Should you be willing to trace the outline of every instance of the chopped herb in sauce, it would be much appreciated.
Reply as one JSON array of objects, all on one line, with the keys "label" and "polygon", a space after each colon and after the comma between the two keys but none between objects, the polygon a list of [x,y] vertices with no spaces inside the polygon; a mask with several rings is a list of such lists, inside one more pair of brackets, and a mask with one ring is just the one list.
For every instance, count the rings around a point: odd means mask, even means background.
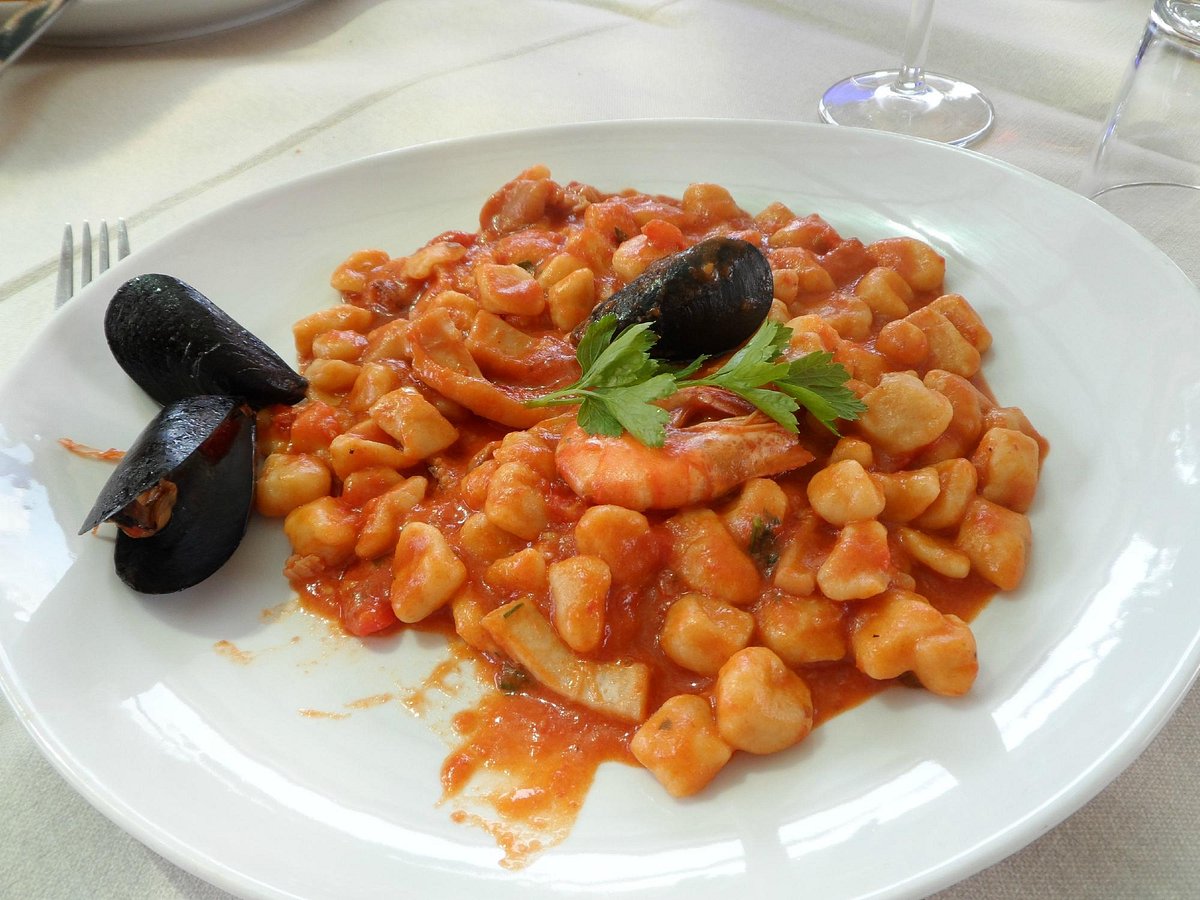
[{"label": "chopped herb in sauce", "polygon": [[495,681],[498,689],[505,693],[510,694],[522,692],[527,689],[530,683],[530,676],[524,668],[510,661],[505,661]]},{"label": "chopped herb in sauce", "polygon": [[780,524],[779,519],[773,516],[765,518],[761,516],[755,516],[752,522],[749,552],[760,570],[767,574],[779,560],[777,538],[777,530]]}]

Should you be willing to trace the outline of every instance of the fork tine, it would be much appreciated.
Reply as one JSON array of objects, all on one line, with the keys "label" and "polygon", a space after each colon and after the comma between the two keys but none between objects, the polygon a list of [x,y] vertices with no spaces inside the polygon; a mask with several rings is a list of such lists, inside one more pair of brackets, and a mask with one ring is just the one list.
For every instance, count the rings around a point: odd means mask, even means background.
[{"label": "fork tine", "polygon": [[74,294],[73,273],[73,260],[74,242],[72,225],[67,224],[64,229],[60,253],[58,276],[55,304],[56,308],[61,306]]},{"label": "fork tine", "polygon": [[106,220],[101,220],[99,227],[99,254],[98,269],[101,274],[108,270],[110,262],[109,233]]},{"label": "fork tine", "polygon": [[117,256],[118,260],[122,259],[129,255],[130,249],[129,237],[125,219],[119,218],[117,222]]},{"label": "fork tine", "polygon": [[[73,268],[75,253],[73,227],[68,223],[64,229],[60,254],[55,303],[56,308],[65,304],[74,295],[75,287]],[[80,229],[79,260],[79,287],[85,287],[93,280],[93,242],[90,222],[84,220]],[[106,220],[100,220],[97,227],[96,274],[104,274],[113,262],[110,229]],[[131,253],[127,224],[123,218],[119,218],[114,229],[116,233],[116,261],[123,259]]]},{"label": "fork tine", "polygon": [[80,284],[81,288],[88,285],[92,279],[92,239],[90,225],[86,220],[82,225],[81,236],[81,261]]}]

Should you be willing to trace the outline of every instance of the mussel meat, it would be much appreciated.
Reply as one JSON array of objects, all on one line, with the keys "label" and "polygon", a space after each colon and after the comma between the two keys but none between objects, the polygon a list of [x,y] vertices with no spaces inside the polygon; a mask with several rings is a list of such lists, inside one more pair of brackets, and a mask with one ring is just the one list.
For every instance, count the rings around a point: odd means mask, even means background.
[{"label": "mussel meat", "polygon": [[259,339],[193,287],[173,276],[143,273],[122,284],[108,304],[104,324],[107,341],[116,361],[138,385],[161,405],[186,396],[216,394],[238,397],[256,409],[276,403],[293,404],[304,397],[307,382]]},{"label": "mussel meat", "polygon": [[183,398],[167,404],[136,439],[105,485],[79,533],[83,533],[108,520],[120,526],[115,553],[116,572],[129,587],[144,593],[170,593],[195,585],[220,568],[235,551],[245,531],[254,493],[255,416],[237,397],[202,395]]},{"label": "mussel meat", "polygon": [[609,313],[617,317],[617,331],[638,323],[649,322],[658,336],[652,355],[667,360],[688,360],[704,354],[713,356],[731,350],[747,339],[763,322],[771,306],[774,289],[772,273],[765,255],[751,243],[735,238],[712,238],[651,264],[643,273],[605,301],[597,305],[590,316],[573,334],[577,340],[590,323]]}]

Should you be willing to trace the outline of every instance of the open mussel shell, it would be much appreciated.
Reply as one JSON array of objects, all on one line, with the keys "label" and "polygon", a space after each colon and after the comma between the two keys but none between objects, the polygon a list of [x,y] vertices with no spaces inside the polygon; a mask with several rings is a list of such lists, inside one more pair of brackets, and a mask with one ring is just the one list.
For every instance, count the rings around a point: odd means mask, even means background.
[{"label": "open mussel shell", "polygon": [[265,344],[192,286],[172,276],[144,273],[129,280],[119,287],[108,306],[104,320],[105,334],[113,356],[130,377],[161,405],[191,395],[216,394],[238,397],[257,409],[276,403],[293,404],[304,397],[307,382]]},{"label": "open mussel shell", "polygon": [[772,304],[774,286],[770,265],[763,253],[750,242],[724,237],[708,239],[650,265],[640,276],[594,308],[588,319],[574,333],[577,340],[589,324],[610,313],[617,318],[617,331],[647,321],[658,336],[652,355],[665,360],[689,360],[701,355],[716,355],[732,350],[752,335],[765,318]]},{"label": "open mussel shell", "polygon": [[132,537],[124,529],[118,533],[115,560],[117,574],[127,585],[140,592],[157,594],[178,591],[199,583],[220,568],[235,551],[245,531],[254,492],[255,416],[238,398],[206,395],[186,398],[166,405],[136,439],[108,480],[81,530],[81,534],[104,521],[123,523],[146,518],[139,508],[149,493],[165,486],[175,498],[165,524],[147,537]]}]

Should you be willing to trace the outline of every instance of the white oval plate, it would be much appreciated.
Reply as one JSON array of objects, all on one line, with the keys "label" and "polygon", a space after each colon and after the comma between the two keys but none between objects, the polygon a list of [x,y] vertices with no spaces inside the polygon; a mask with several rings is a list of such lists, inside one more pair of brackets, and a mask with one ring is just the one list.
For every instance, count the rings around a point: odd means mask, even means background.
[{"label": "white oval plate", "polygon": [[[1200,506],[1200,307],[1195,289],[1158,251],[1089,201],[1018,170],[969,152],[885,135],[787,123],[681,121],[592,124],[430,145],[369,158],[245,200],[132,255],[84,291],[36,341],[0,389],[0,644],[4,689],[46,755],[82,794],[129,832],[184,868],[228,890],[251,897],[570,896],[636,892],[641,896],[918,896],[947,885],[1013,852],[1078,808],[1136,757],[1182,698],[1198,667],[1200,556],[1195,547]],[[352,250],[377,246],[402,255],[447,228],[474,230],[483,198],[522,168],[542,161],[560,179],[678,194],[691,180],[723,183],[752,212],[779,198],[797,212],[819,211],[846,236],[921,235],[948,257],[947,288],[965,293],[996,335],[984,370],[1001,401],[1022,406],[1053,444],[1034,510],[1034,562],[1021,589],[991,604],[976,622],[982,669],[973,693],[958,702],[898,689],[834,720],[792,751],[766,758],[738,757],[701,798],[671,801],[644,770],[605,766],[570,838],[518,872],[502,869],[494,841],[436,806],[445,742],[395,702],[360,710],[351,701],[417,684],[438,656],[437,641],[413,636],[365,645],[332,637],[308,616],[262,617],[289,594],[279,571],[287,552],[276,522],[257,521],[231,563],[208,582],[179,596],[133,596],[113,576],[109,539],[74,535],[108,470],[60,450],[60,435],[102,447],[127,445],[154,410],[111,361],[100,334],[104,305],[118,283],[139,272],[164,271],[189,280],[290,359],[290,322],[335,300],[328,274]]]},{"label": "white oval plate", "polygon": [[310,0],[80,0],[52,25],[42,39],[44,43],[68,46],[112,46],[144,44],[193,37],[242,26],[302,4]]}]

